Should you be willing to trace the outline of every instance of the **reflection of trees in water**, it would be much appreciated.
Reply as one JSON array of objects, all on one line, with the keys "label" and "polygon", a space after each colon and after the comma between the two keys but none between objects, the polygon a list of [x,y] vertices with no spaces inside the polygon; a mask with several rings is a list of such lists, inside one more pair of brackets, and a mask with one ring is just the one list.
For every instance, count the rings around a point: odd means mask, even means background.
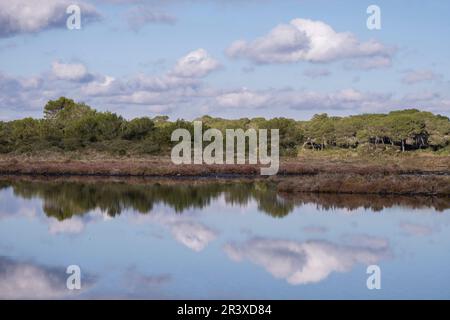
[{"label": "reflection of trees in water", "polygon": [[394,206],[407,206],[413,208],[431,207],[441,211],[450,207],[450,198],[363,195],[315,194],[277,194],[276,189],[273,185],[263,180],[249,181],[205,181],[198,183],[188,180],[132,182],[122,181],[75,181],[11,179],[12,180],[0,180],[0,189],[12,186],[15,195],[26,199],[39,198],[43,200],[43,209],[46,214],[62,221],[75,215],[82,215],[92,210],[99,209],[111,216],[115,216],[127,209],[132,209],[142,214],[150,213],[156,204],[163,204],[172,208],[175,212],[179,213],[192,208],[203,208],[210,205],[211,201],[222,196],[228,204],[246,206],[252,201],[256,202],[259,210],[274,217],[283,217],[291,212],[295,206],[314,202],[322,211],[337,208],[357,209],[361,207],[377,211]]},{"label": "reflection of trees in water", "polygon": [[266,182],[262,181],[255,181],[257,182],[233,183],[227,184],[223,192],[226,203],[230,204],[247,205],[251,200],[255,200],[258,206],[258,209],[274,217],[282,217],[290,213],[294,207],[291,202],[278,196],[275,188]]},{"label": "reflection of trees in water", "polygon": [[122,182],[105,182],[95,183],[91,182],[85,183],[81,182],[23,181],[10,181],[7,186],[12,186],[15,195],[28,199],[35,197],[43,199],[43,209],[46,214],[61,220],[67,219],[74,215],[81,215],[98,208],[111,216],[119,215],[123,210],[132,209],[142,214],[151,212],[155,204],[163,204],[173,208],[175,212],[180,213],[191,208],[203,208],[209,205],[211,201],[223,194],[226,202],[243,206],[249,203],[252,199],[256,201],[260,210],[273,216],[283,216],[288,214],[294,207],[278,196],[273,188],[268,188],[265,183],[247,182],[221,183],[209,183],[195,184],[181,181],[177,184],[150,183],[146,184],[130,184]]},{"label": "reflection of trees in water", "polygon": [[304,204],[315,203],[320,210],[342,209],[355,210],[360,208],[369,209],[376,212],[382,211],[384,209],[399,206],[415,209],[432,208],[437,211],[443,211],[450,208],[450,197],[420,196],[386,195],[380,195],[342,194],[316,193],[303,193],[301,194],[281,194],[282,197],[296,206],[299,206]]}]

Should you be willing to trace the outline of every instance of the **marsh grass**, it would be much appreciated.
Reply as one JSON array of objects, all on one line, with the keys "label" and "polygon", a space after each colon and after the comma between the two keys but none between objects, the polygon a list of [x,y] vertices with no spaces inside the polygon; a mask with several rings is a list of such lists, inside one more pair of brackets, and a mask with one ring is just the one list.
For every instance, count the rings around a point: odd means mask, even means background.
[{"label": "marsh grass", "polygon": [[[405,194],[450,194],[450,156],[439,155],[423,152],[414,152],[405,154],[383,155],[366,154],[362,155],[349,152],[309,152],[300,153],[298,157],[282,158],[278,175],[268,179],[276,183],[282,192],[299,192]],[[151,176],[174,177],[233,177],[237,176],[260,177],[260,165],[174,165],[169,157],[147,156],[137,157],[117,156],[96,152],[43,153],[39,154],[3,155],[0,159],[0,174],[63,176],[119,176],[142,177]]]}]

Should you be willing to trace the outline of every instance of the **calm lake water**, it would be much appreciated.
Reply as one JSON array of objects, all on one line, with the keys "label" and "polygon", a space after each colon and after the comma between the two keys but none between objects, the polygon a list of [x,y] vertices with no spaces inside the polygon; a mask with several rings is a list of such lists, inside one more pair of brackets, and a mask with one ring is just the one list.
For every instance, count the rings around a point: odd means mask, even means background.
[{"label": "calm lake water", "polygon": [[[450,199],[397,197],[317,195],[289,196],[277,193],[265,181],[147,180],[118,181],[85,179],[69,180],[38,180],[1,178],[0,183],[0,298],[49,298],[53,299],[108,298],[193,299],[313,299],[450,298]],[[81,269],[81,290],[67,290],[66,285],[66,267],[77,264]],[[368,276],[366,270],[369,265],[378,265],[381,270],[381,290],[368,290],[366,283]]]}]

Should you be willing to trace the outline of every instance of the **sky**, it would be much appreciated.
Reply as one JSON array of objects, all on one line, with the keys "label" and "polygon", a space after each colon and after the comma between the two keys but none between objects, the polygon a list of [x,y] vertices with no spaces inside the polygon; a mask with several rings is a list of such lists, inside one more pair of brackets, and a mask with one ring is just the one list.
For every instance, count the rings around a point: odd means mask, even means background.
[{"label": "sky", "polygon": [[[269,0],[100,0],[94,1],[50,0],[0,0],[0,121],[30,117],[42,117],[42,110],[48,100],[64,96],[86,103],[98,110],[115,112],[127,118],[146,116],[167,115],[172,119],[194,119],[205,114],[228,118],[253,117],[287,117],[306,120],[319,112],[337,116],[413,108],[450,116],[450,2],[441,0],[432,1],[298,0],[273,1]],[[73,3],[80,7],[81,29],[68,29],[66,21],[72,14],[65,11]],[[369,29],[366,22],[370,15],[366,10],[371,4],[380,8],[380,29]]]}]

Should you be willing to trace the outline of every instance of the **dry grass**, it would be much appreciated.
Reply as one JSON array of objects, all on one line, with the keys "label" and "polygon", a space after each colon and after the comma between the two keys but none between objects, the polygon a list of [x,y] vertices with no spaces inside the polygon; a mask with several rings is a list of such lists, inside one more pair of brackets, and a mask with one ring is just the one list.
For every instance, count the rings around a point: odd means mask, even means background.
[{"label": "dry grass", "polygon": [[[381,194],[403,194],[450,195],[450,157],[419,153],[405,155],[368,157],[351,155],[345,156],[314,152],[301,155],[296,158],[290,158],[282,159],[278,176],[269,178],[272,182],[276,182],[280,192],[312,192],[335,193]],[[89,154],[81,155],[77,154],[55,155],[44,154],[40,156],[27,157],[23,156],[1,156],[0,161],[0,174],[63,176],[71,175],[86,176],[114,176],[149,177],[153,176],[168,177],[212,177],[217,176],[260,177],[260,167],[256,165],[174,165],[168,157],[150,157],[134,158],[105,156],[100,154]]]},{"label": "dry grass", "polygon": [[[235,175],[260,175],[260,169],[259,165],[174,165],[168,157],[157,157],[153,156],[137,158],[115,157],[98,154],[76,155],[66,154],[68,155],[46,155],[29,157],[25,156],[0,156],[0,173],[63,175],[110,175],[153,176],[157,175],[164,176],[197,176],[226,174]],[[421,154],[398,156],[366,157],[346,157],[320,154],[318,152],[293,158],[281,159],[279,175],[312,175],[322,173],[345,173],[362,175],[381,174],[416,174],[439,173],[450,173],[450,156],[421,155]]]},{"label": "dry grass", "polygon": [[278,191],[286,193],[301,193],[305,192],[326,193],[370,194],[385,194],[408,195],[450,195],[450,176],[444,175],[403,175],[393,174],[389,175],[373,174],[369,175],[335,174],[316,174],[318,175],[281,178],[277,177],[271,179],[277,184]]}]

